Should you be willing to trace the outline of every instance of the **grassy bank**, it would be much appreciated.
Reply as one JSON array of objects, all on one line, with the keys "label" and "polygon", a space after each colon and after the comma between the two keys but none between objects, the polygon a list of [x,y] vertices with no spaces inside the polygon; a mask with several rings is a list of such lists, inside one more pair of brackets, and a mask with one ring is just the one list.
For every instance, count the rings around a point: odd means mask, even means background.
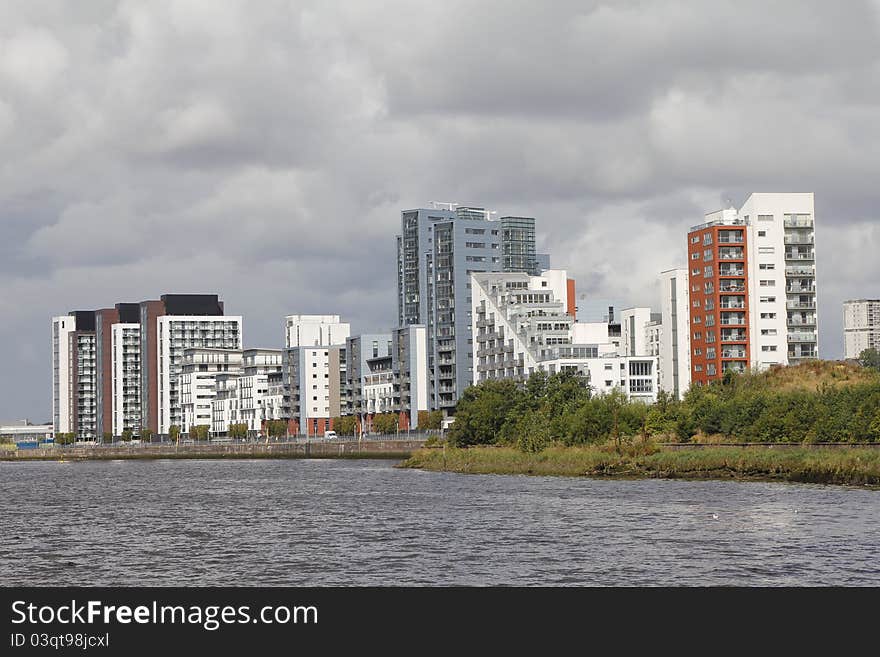
[{"label": "grassy bank", "polygon": [[484,447],[464,449],[422,449],[399,466],[436,471],[479,474],[515,474],[594,477],[771,480],[812,483],[880,486],[880,450],[860,448],[801,448],[771,449],[760,447],[718,447],[683,449],[632,449],[620,453],[607,446],[586,446],[582,447],[552,447],[536,453],[527,453],[510,447]]}]

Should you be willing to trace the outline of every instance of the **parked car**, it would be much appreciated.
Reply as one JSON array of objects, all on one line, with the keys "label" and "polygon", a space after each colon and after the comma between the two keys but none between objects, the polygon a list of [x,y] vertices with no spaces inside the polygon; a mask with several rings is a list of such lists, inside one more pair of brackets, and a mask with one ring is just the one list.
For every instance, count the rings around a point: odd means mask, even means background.
[{"label": "parked car", "polygon": [[337,433],[334,431],[330,430],[324,432],[324,439],[326,440],[333,439],[337,438]]}]

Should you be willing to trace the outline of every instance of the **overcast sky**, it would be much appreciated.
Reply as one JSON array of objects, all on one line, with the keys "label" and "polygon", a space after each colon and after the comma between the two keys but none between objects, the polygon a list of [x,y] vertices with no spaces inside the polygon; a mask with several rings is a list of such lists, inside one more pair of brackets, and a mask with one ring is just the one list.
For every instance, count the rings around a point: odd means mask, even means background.
[{"label": "overcast sky", "polygon": [[165,292],[219,292],[230,314],[243,314],[245,346],[281,346],[286,313],[339,313],[351,322],[354,333],[389,328],[396,322],[395,238],[402,210],[437,200],[484,206],[505,214],[537,216],[539,248],[577,279],[578,294],[658,307],[657,272],[685,263],[686,229],[729,200],[738,207],[752,190],[815,192],[821,356],[842,356],[842,300],[852,297],[880,297],[880,112],[880,4],[865,2],[650,2],[382,1],[91,0],[80,2],[6,0],[0,6],[0,419],[50,419],[51,316],[155,297]]}]

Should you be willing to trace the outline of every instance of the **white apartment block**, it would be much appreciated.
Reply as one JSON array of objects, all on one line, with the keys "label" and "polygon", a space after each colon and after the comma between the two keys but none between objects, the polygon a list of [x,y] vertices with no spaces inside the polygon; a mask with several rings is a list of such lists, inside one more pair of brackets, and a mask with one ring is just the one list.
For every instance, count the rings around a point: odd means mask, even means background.
[{"label": "white apartment block", "polygon": [[214,435],[226,435],[231,424],[247,424],[249,436],[254,437],[262,433],[266,421],[284,419],[284,394],[282,380],[282,351],[271,349],[247,349],[242,354],[242,370],[240,375],[228,373],[218,375],[215,381],[215,396],[212,401],[211,416],[212,431]]},{"label": "white apartment block", "polygon": [[844,351],[846,359],[857,359],[865,349],[875,349],[880,350],[880,299],[858,299],[844,301]]},{"label": "white apartment block", "polygon": [[341,323],[339,315],[291,315],[286,317],[285,336],[285,348],[314,346],[337,345],[344,345],[346,340],[350,335],[350,323]]},{"label": "white apartment block", "polygon": [[53,317],[52,322],[52,377],[53,399],[53,428],[56,433],[68,433],[72,431],[71,408],[72,397],[71,393],[72,353],[70,341],[70,334],[76,331],[76,318],[72,315]]},{"label": "white apartment block", "polygon": [[346,340],[350,337],[350,325],[340,321],[340,315],[291,315],[286,318],[285,329],[286,348],[283,353],[283,381],[287,395],[285,412],[290,419],[293,431],[308,436],[321,435],[330,428],[330,419],[341,415],[345,405],[343,397],[346,370],[345,351]]},{"label": "white apartment block", "polygon": [[181,420],[177,424],[182,434],[189,434],[193,426],[204,425],[211,427],[213,423],[212,403],[217,394],[217,377],[221,375],[237,376],[241,372],[242,351],[233,349],[197,348],[184,349],[178,387],[180,403],[179,416]]},{"label": "white apartment block", "polygon": [[114,436],[121,436],[126,429],[131,430],[134,435],[138,435],[140,430],[140,324],[116,323],[111,326],[112,374],[112,432]]},{"label": "white apartment block", "polygon": [[77,440],[95,440],[97,433],[97,376],[96,353],[95,316],[94,311],[75,311],[65,316],[53,317],[52,322],[52,345],[53,427],[56,432],[74,433]]},{"label": "white apartment block", "polygon": [[[521,273],[472,273],[472,325],[476,362],[474,382],[508,378],[523,380],[536,371],[542,371],[552,374],[565,371],[574,372],[586,377],[594,391],[601,394],[616,388],[623,390],[629,398],[655,402],[658,388],[657,356],[621,356],[610,339],[607,323],[576,323],[565,307],[567,273],[561,270],[549,270],[536,277]],[[645,329],[642,325],[639,342],[644,341]]]},{"label": "white apartment block", "polygon": [[662,333],[660,337],[660,388],[680,400],[690,386],[691,360],[690,362],[689,291],[688,272],[686,268],[677,268],[660,272],[661,315]]},{"label": "white apartment block", "polygon": [[[184,422],[182,411],[182,393],[180,379],[184,363],[184,353],[187,349],[198,348],[221,350],[242,350],[242,318],[238,316],[186,316],[162,315],[157,318],[158,325],[156,354],[158,373],[157,389],[158,401],[158,434],[167,435],[172,425],[182,426]],[[208,420],[205,424],[210,424],[210,403],[208,409]]]},{"label": "white apartment block", "polygon": [[737,218],[747,225],[747,254],[750,307],[749,312],[751,367],[761,370],[774,365],[794,364],[818,357],[818,335],[814,197],[812,193],[752,193],[737,213]]}]

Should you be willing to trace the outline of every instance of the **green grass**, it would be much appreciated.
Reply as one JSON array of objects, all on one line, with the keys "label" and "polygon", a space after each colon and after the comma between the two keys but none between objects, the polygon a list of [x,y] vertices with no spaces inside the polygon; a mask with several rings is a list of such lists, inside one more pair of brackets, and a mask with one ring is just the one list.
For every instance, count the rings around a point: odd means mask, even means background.
[{"label": "green grass", "polygon": [[553,447],[534,454],[504,447],[488,447],[465,449],[424,449],[417,452],[399,467],[478,474],[512,474],[638,478],[741,479],[776,480],[833,484],[880,486],[880,449],[860,448],[811,448],[721,447],[678,449],[651,448],[643,450],[629,448],[629,453],[619,453],[605,445],[584,447]]}]

